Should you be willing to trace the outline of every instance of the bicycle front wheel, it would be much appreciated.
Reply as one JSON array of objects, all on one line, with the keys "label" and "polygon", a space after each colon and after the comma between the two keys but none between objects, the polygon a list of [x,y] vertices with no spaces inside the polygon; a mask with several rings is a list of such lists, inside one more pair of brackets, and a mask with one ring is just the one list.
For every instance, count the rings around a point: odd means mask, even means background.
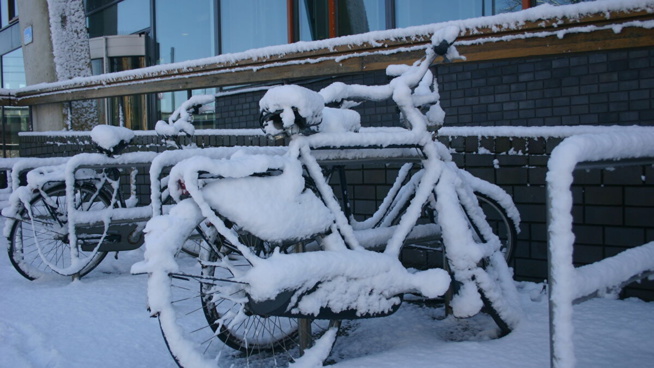
[{"label": "bicycle front wheel", "polygon": [[[29,202],[29,209],[24,207],[20,213],[20,220],[15,220],[10,230],[8,252],[11,263],[20,274],[29,280],[33,280],[58,273],[52,268],[65,269],[70,266],[72,261],[68,233],[66,186],[62,183],[49,188],[38,194]],[[100,210],[109,207],[111,203],[110,198],[92,185],[83,185],[75,188],[75,207],[90,211]],[[87,250],[82,249],[80,240],[77,245],[79,261],[84,265],[79,272],[79,276],[84,276],[96,267],[106,257],[106,252]]]},{"label": "bicycle front wheel", "polygon": [[517,244],[517,236],[518,230],[514,222],[509,217],[505,209],[495,200],[483,194],[475,192],[479,205],[484,213],[487,222],[491,227],[493,231],[498,237],[501,243],[500,250],[508,264],[511,263]]},{"label": "bicycle front wheel", "polygon": [[[469,278],[476,286],[485,311],[493,318],[500,330],[500,337],[510,333],[517,324],[521,316],[521,309],[511,272],[508,266],[509,261],[513,254],[517,240],[517,229],[505,210],[494,200],[482,194],[474,193],[477,201],[476,205],[483,211],[484,217],[474,216],[475,208],[463,206],[463,210],[475,242],[480,246],[490,241],[493,237],[497,237],[500,243],[498,249],[482,259],[473,269],[463,270],[464,279]],[[454,279],[460,282],[458,272],[462,271],[450,263],[454,260],[448,257],[450,269],[454,271]],[[491,230],[492,234],[483,231],[484,227]]]}]

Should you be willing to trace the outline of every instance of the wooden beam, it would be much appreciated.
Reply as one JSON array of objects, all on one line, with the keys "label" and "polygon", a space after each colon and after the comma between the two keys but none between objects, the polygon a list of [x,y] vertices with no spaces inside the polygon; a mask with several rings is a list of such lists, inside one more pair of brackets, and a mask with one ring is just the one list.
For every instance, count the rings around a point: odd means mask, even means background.
[{"label": "wooden beam", "polygon": [[[137,70],[133,73],[109,74],[104,76],[42,85],[15,91],[15,98],[0,98],[0,104],[8,105],[13,104],[22,106],[118,96],[258,83],[378,70],[383,69],[390,64],[411,63],[423,54],[416,48],[429,42],[430,34],[406,39],[392,39],[377,44],[343,45],[302,52],[273,55],[265,59],[244,59],[231,62],[199,64],[195,66],[185,66],[165,65]],[[477,61],[627,48],[654,47],[654,30],[636,26],[632,21],[654,20],[654,14],[643,12],[614,12],[609,19],[604,13],[590,15],[576,19],[549,19],[536,22],[527,22],[518,29],[500,26],[488,27],[465,31],[457,40],[457,49],[470,61]],[[619,33],[614,33],[613,28],[622,28]]]},{"label": "wooden beam", "polygon": [[555,34],[545,37],[540,37],[528,39],[517,39],[506,42],[489,43],[477,45],[461,46],[456,47],[461,54],[466,56],[467,61],[477,61],[540,56],[566,54],[571,53],[631,48],[654,47],[654,34],[652,30],[640,28],[623,29],[618,38],[612,30],[604,30],[587,33],[579,33],[567,34],[561,39]]}]

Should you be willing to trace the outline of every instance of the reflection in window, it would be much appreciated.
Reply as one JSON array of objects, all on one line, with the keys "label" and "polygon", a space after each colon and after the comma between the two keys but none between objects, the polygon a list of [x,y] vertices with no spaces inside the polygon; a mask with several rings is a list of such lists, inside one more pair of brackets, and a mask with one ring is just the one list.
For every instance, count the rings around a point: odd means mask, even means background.
[{"label": "reflection in window", "polygon": [[[141,31],[150,27],[150,0],[126,0],[90,14],[87,19],[89,34],[90,38],[102,36],[132,34]],[[87,12],[92,12],[89,8],[89,2],[87,2]]]},{"label": "reflection in window", "polygon": [[495,9],[495,13],[504,13],[517,11],[522,10],[522,3],[521,1],[513,0],[496,0],[494,3]]},{"label": "reflection in window", "polygon": [[[145,95],[141,95],[132,95],[110,98],[109,109],[110,124],[123,126],[133,130],[147,130],[146,100]],[[131,57],[113,57],[109,58],[109,64],[110,72],[116,72],[135,69],[145,67],[145,57],[129,56]]]},{"label": "reflection in window", "polygon": [[[187,1],[181,6],[179,0],[156,0],[156,24],[157,64],[162,64],[197,59],[216,55],[215,28],[214,18],[215,10],[213,0],[201,0]],[[157,119],[166,120],[179,104],[187,99],[187,91],[163,93],[157,94],[157,110],[160,114]],[[190,25],[183,27],[177,25]]]},{"label": "reflection in window", "polygon": [[396,6],[396,27],[400,28],[417,25],[421,25],[446,21],[462,19],[483,16],[483,0],[461,0],[457,1],[445,0],[411,0],[411,6]]},{"label": "reflection in window", "polygon": [[220,9],[221,39],[221,53],[233,53],[266,46],[288,43],[286,0],[222,0]]},{"label": "reflection in window", "polygon": [[177,91],[173,92],[157,93],[157,110],[159,114],[158,119],[159,120],[169,121],[168,120],[170,116],[178,106],[189,98],[187,91]]},{"label": "reflection in window", "polygon": [[[27,107],[11,107],[7,106],[2,108],[2,143],[3,157],[14,157],[18,156],[18,132],[29,130],[29,111]],[[2,56],[2,87],[9,89],[21,88],[26,86],[22,49],[20,48]]]},{"label": "reflection in window", "polygon": [[[217,129],[224,128],[224,126],[222,127],[216,122],[215,109],[215,103],[202,106],[197,112],[194,112],[193,119],[193,124],[196,129]],[[204,89],[192,90],[192,95],[216,95],[218,89],[214,88],[208,88]]]},{"label": "reflection in window", "polygon": [[2,56],[2,87],[8,89],[13,89],[25,87],[26,83],[23,61],[23,53],[21,47],[15,50]]},{"label": "reflection in window", "polygon": [[156,0],[156,40],[158,48],[158,57],[157,64],[162,64],[197,59],[216,55],[214,36],[215,31],[213,14],[214,14],[213,0],[202,0],[186,1],[182,7],[178,0]]},{"label": "reflection in window", "polygon": [[299,7],[298,11],[299,19],[299,29],[300,33],[299,38],[302,41],[308,41],[319,40],[329,38],[328,7],[327,0],[299,0]]},{"label": "reflection in window", "polygon": [[17,20],[18,14],[18,9],[16,5],[16,0],[0,0],[0,27],[4,28],[9,25],[12,21]]},{"label": "reflection in window", "polygon": [[[146,95],[129,95],[127,96],[105,98],[97,100],[97,107],[99,115],[99,120],[101,124],[124,126],[130,129],[137,130],[147,130]],[[145,67],[145,56],[125,56],[123,57],[110,57],[108,60],[108,73],[130,70]],[[91,62],[93,76],[105,73],[103,59],[93,59]]]},{"label": "reflection in window", "polygon": [[338,15],[337,20],[338,28],[337,32],[338,36],[356,34],[385,29],[386,25],[385,16],[385,0],[339,0],[337,4],[337,9]]},{"label": "reflection in window", "polygon": [[386,29],[386,11],[385,0],[363,0],[365,8],[365,13],[367,20],[369,31],[373,31],[382,30]]}]

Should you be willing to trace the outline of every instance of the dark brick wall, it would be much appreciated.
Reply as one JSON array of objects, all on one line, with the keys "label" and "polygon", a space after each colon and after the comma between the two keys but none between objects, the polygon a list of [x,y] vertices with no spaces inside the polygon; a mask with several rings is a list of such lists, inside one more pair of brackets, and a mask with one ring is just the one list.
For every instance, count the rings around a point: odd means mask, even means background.
[{"label": "dark brick wall", "polygon": [[[439,81],[442,105],[446,112],[445,126],[483,125],[487,126],[654,125],[654,49],[623,50],[480,62],[441,64],[435,68]],[[475,175],[501,186],[512,195],[521,213],[523,221],[514,263],[515,274],[519,279],[541,281],[547,277],[547,243],[545,191],[546,162],[552,150],[561,140],[538,138],[512,138],[442,137],[443,142],[453,148],[455,162]],[[650,166],[581,170],[575,171],[574,194],[574,230],[577,237],[574,259],[577,266],[592,262],[654,239],[654,169]],[[372,213],[392,182],[396,168],[388,165],[373,165],[363,169],[356,167],[347,172],[355,215],[365,217]],[[218,97],[215,127],[228,128],[258,128],[258,103],[263,91]],[[364,126],[398,126],[397,108],[390,102],[365,103],[358,107]],[[351,84],[384,84],[388,81],[383,71],[315,80],[283,81],[279,83],[298,83],[316,91],[336,80]],[[23,136],[21,143],[21,155],[49,155],[65,150],[69,155],[83,145],[76,143],[45,147],[46,137],[38,142],[26,142]],[[238,137],[232,138],[199,137],[198,141],[201,146],[247,144],[268,144]],[[624,292],[624,296],[638,296],[654,301],[654,283],[645,282],[628,287]],[[157,142],[150,142],[139,147],[151,149]]]},{"label": "dark brick wall", "polygon": [[[614,51],[480,62],[441,64],[434,69],[438,77],[441,103],[447,114],[445,124],[449,126],[485,126],[508,125],[531,126],[592,125],[654,125],[654,49],[634,49]],[[258,102],[264,91],[240,95],[225,96],[217,99],[217,126],[228,128],[258,128]],[[389,101],[375,103],[366,103],[356,109],[362,114],[362,125],[367,126],[397,125],[397,108]],[[283,81],[300,84],[317,91],[335,80],[346,83],[374,85],[389,83],[383,71],[329,78],[314,81]]]},{"label": "dark brick wall", "polygon": [[651,102],[654,95],[654,49],[625,50],[519,59],[502,60],[489,62],[449,64],[438,67],[442,103],[448,115],[447,125],[514,125],[533,126],[584,125],[652,125],[654,120],[654,107]]}]

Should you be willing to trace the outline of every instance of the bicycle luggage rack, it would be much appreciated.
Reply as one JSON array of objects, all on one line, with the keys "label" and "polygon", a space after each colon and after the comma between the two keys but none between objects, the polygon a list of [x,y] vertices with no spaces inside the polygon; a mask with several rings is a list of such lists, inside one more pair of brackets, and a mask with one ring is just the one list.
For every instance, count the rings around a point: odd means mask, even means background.
[{"label": "bicycle luggage rack", "polygon": [[[400,301],[392,306],[393,308],[383,313],[376,313],[372,314],[368,313],[360,314],[356,309],[349,309],[336,312],[328,308],[322,307],[317,315],[311,314],[305,314],[293,311],[294,307],[303,296],[311,293],[312,290],[302,293],[296,298],[297,290],[287,290],[280,293],[272,300],[258,301],[254,301],[248,295],[248,301],[247,306],[249,311],[258,315],[297,318],[305,318],[335,320],[356,319],[382,317],[390,315],[396,312],[400,307],[402,303],[402,295],[395,296]],[[295,301],[294,305],[290,304]]]}]

